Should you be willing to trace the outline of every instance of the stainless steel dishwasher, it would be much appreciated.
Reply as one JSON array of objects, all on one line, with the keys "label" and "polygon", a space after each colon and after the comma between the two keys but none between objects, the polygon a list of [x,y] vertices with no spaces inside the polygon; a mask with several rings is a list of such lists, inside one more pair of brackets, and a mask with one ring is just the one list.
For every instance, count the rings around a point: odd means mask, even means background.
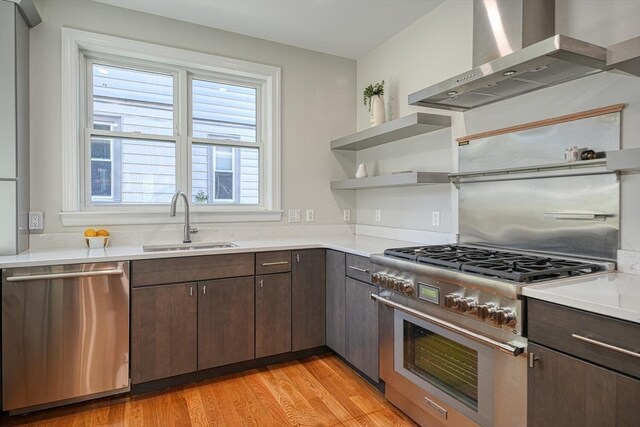
[{"label": "stainless steel dishwasher", "polygon": [[2,274],[2,409],[14,413],[20,413],[129,391],[129,262],[111,262],[7,269]]}]

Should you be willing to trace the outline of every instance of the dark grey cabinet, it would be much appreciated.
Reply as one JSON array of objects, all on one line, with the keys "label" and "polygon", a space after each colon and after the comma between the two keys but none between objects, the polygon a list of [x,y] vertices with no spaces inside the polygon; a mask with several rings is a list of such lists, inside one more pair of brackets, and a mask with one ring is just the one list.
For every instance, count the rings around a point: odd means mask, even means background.
[{"label": "dark grey cabinet", "polygon": [[345,253],[327,249],[326,256],[326,345],[342,357],[346,358],[346,349],[345,340],[346,336],[345,327],[346,286],[345,267]]},{"label": "dark grey cabinet", "polygon": [[199,290],[198,301],[198,369],[206,369],[253,359],[254,353],[254,276],[237,278],[212,280],[198,283]]},{"label": "dark grey cabinet", "polygon": [[370,298],[370,294],[378,289],[373,286],[351,278],[346,278],[346,359],[354,366],[374,381],[378,382],[378,307],[376,302]]},{"label": "dark grey cabinet", "polygon": [[291,273],[256,275],[255,282],[255,357],[259,358],[291,351]]},{"label": "dark grey cabinet", "polygon": [[131,377],[134,384],[182,374],[197,370],[197,285],[193,283],[134,288],[131,293],[131,329],[132,349],[131,356]]},{"label": "dark grey cabinet", "polygon": [[322,346],[326,344],[325,319],[325,310],[326,262],[324,249],[297,250],[292,252],[293,261],[292,266],[292,350],[297,351]]},{"label": "dark grey cabinet", "polygon": [[528,343],[529,361],[528,384],[528,426],[533,427],[554,425],[571,426],[640,426],[637,410],[637,400],[640,393],[639,363],[637,357],[627,354],[625,350],[636,352],[640,343],[640,325],[533,299],[528,299]]}]

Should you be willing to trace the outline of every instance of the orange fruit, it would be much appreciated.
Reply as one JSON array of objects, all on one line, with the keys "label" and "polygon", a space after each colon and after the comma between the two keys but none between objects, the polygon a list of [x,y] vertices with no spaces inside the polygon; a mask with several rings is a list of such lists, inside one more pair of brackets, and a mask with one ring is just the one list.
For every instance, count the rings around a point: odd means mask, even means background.
[{"label": "orange fruit", "polygon": [[96,232],[98,236],[110,236],[110,234],[108,230],[104,229],[100,229]]},{"label": "orange fruit", "polygon": [[98,236],[98,235],[95,229],[91,228],[87,228],[84,232],[84,236],[87,237],[94,237]]}]

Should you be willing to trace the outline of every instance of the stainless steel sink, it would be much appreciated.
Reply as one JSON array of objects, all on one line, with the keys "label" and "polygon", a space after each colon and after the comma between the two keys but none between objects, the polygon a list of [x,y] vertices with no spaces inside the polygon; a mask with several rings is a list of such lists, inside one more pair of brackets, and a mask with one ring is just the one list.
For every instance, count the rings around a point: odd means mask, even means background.
[{"label": "stainless steel sink", "polygon": [[143,251],[146,252],[171,251],[187,251],[191,250],[214,249],[219,249],[226,248],[237,247],[237,245],[231,242],[199,242],[197,243],[180,243],[176,244],[154,245],[149,245],[143,246]]}]

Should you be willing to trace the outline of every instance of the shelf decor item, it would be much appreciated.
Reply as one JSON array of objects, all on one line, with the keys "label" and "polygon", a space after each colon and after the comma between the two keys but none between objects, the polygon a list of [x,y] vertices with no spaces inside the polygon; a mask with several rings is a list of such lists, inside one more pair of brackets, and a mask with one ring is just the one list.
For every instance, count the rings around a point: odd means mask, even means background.
[{"label": "shelf decor item", "polygon": [[368,176],[365,164],[364,163],[360,163],[357,169],[355,176],[357,178],[364,178]]},{"label": "shelf decor item", "polygon": [[384,95],[384,79],[380,82],[366,87],[363,92],[363,99],[364,105],[368,106],[370,117],[370,123],[372,127],[382,124],[386,122],[386,118],[383,95]]}]

